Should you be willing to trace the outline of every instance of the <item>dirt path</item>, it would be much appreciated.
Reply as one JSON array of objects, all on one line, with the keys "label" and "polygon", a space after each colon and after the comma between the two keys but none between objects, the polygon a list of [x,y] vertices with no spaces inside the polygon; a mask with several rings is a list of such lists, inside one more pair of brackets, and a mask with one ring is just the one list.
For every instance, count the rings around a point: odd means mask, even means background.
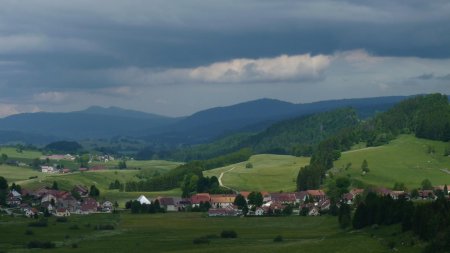
[{"label": "dirt path", "polygon": [[220,186],[231,190],[235,192],[237,192],[237,191],[231,188],[224,185],[223,186],[222,179],[223,175],[228,172],[233,171],[231,170],[235,169],[235,167],[232,167],[232,168],[228,170],[221,173],[218,179],[219,183]]}]

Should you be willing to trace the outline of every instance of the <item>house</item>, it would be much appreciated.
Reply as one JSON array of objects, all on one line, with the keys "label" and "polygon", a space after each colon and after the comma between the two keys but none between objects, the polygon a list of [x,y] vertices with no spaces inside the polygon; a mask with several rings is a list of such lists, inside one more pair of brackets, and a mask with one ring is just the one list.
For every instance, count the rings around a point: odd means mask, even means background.
[{"label": "house", "polygon": [[92,167],[88,170],[93,171],[106,170],[107,168],[105,166],[101,165],[97,165]]},{"label": "house", "polygon": [[49,192],[44,195],[43,195],[41,199],[41,203],[49,202],[50,203],[55,203],[56,205],[57,201],[57,198],[53,193]]},{"label": "house", "polygon": [[447,194],[449,194],[450,192],[450,185],[449,187],[446,183],[446,185],[442,185],[436,186],[434,188],[435,191],[439,191],[437,190],[443,191],[445,190],[445,186],[447,186]]},{"label": "house", "polygon": [[60,208],[64,208],[68,210],[70,212],[75,212],[80,208],[80,204],[78,200],[76,199],[71,195],[64,195],[63,197],[59,198],[58,197],[57,207]]},{"label": "house", "polygon": [[38,214],[38,210],[35,208],[28,208],[24,210],[24,212],[26,217],[31,218]]},{"label": "house", "polygon": [[326,198],[326,194],[321,190],[307,190],[307,192],[308,196],[315,200],[316,201],[325,200]]},{"label": "house", "polygon": [[110,201],[106,201],[102,203],[101,208],[102,206],[102,211],[105,212],[111,212],[113,209],[113,203]]},{"label": "house", "polygon": [[41,172],[44,173],[54,173],[57,171],[53,168],[55,167],[49,166],[41,166]]},{"label": "house", "polygon": [[320,211],[326,211],[330,210],[331,202],[329,199],[324,199],[326,200],[321,200],[317,203],[317,207],[318,207]]},{"label": "house", "polygon": [[70,212],[65,208],[57,208],[55,214],[55,216],[61,217],[65,217],[70,216]]},{"label": "house", "polygon": [[242,215],[242,212],[235,207],[233,206],[229,206],[225,208],[210,208],[208,211],[208,216],[212,217],[223,216],[238,216]]},{"label": "house", "polygon": [[157,198],[159,202],[161,208],[163,208],[167,211],[178,211],[178,206],[175,200],[175,198],[171,197],[159,197]]},{"label": "house", "polygon": [[60,171],[64,174],[70,173],[72,171],[70,169],[66,168],[65,168]]},{"label": "house", "polygon": [[82,172],[88,171],[88,169],[86,168],[79,168],[79,171]]},{"label": "house", "polygon": [[76,192],[82,197],[86,197],[88,195],[89,191],[86,187],[80,185],[76,185],[72,190],[72,192]]},{"label": "house", "polygon": [[307,191],[302,191],[298,192],[295,192],[296,203],[302,203],[306,201],[308,197],[308,195]]},{"label": "house", "polygon": [[271,198],[272,203],[273,202],[285,204],[295,204],[296,200],[296,195],[293,193],[272,193],[270,194]]},{"label": "house", "polygon": [[21,203],[21,198],[10,196],[8,196],[6,200],[6,204],[10,206],[11,207],[15,207],[20,205]]},{"label": "house", "polygon": [[232,206],[235,200],[236,196],[234,195],[228,195],[225,194],[221,195],[210,195],[210,202],[213,208],[224,208],[228,206]]},{"label": "house", "polygon": [[390,195],[392,199],[396,200],[400,198],[401,197],[406,197],[409,195],[404,191],[391,191]]},{"label": "house", "polygon": [[85,198],[81,204],[80,210],[82,214],[86,214],[93,213],[98,211],[98,203],[95,199],[91,198]]},{"label": "house", "polygon": [[255,216],[261,216],[265,214],[265,210],[261,207],[260,207],[256,208],[256,209],[254,213]]},{"label": "house", "polygon": [[151,201],[147,199],[144,195],[141,195],[137,200],[141,205],[144,204],[150,205],[151,203]]},{"label": "house", "polygon": [[436,197],[433,191],[431,190],[419,190],[418,193],[419,193],[419,197],[423,199],[436,199]]},{"label": "house", "polygon": [[374,189],[376,190],[374,192],[378,195],[383,196],[387,196],[389,195],[390,197],[393,191],[389,189],[381,187],[381,188]]},{"label": "house", "polygon": [[209,193],[199,193],[192,196],[191,197],[191,203],[192,207],[195,207],[200,205],[200,203],[203,203],[210,202],[211,198]]},{"label": "house", "polygon": [[318,216],[320,215],[319,208],[315,206],[313,206],[310,210],[309,208],[308,216]]}]

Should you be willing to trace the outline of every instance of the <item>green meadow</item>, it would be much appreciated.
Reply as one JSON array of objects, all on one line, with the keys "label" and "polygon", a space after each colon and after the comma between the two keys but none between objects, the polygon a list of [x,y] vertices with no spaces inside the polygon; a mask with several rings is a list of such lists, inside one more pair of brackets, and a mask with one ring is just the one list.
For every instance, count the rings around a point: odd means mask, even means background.
[{"label": "green meadow", "polygon": [[43,155],[42,152],[33,150],[22,150],[22,152],[18,152],[18,151],[16,148],[12,147],[1,147],[0,150],[0,154],[6,154],[9,158],[22,159],[30,159],[39,158]]},{"label": "green meadow", "polygon": [[[450,157],[443,156],[445,147],[449,146],[450,144],[444,142],[420,139],[410,135],[402,135],[385,146],[365,148],[344,152],[339,160],[335,162],[333,172],[337,175],[342,176],[346,176],[369,185],[393,187],[396,182],[404,183],[409,189],[418,188],[424,179],[429,179],[433,185],[442,185],[446,184],[450,185]],[[368,163],[370,172],[362,176],[361,165],[365,158]],[[352,167],[345,169],[350,162]],[[434,152],[429,154],[430,147]]]},{"label": "green meadow", "polygon": [[[309,163],[309,158],[305,157],[299,157],[283,155],[275,155],[264,154],[260,155],[254,155],[247,162],[243,162],[203,172],[204,176],[214,176],[219,177],[223,171],[222,183],[226,186],[238,190],[253,191],[251,190],[268,191],[294,191],[296,187],[296,180],[299,169]],[[254,168],[246,168],[246,163],[251,163]]]},{"label": "green meadow", "polygon": [[[202,213],[177,213],[132,215],[127,213],[120,214],[103,214],[84,216],[70,216],[67,223],[56,222],[55,217],[49,218],[48,227],[34,228],[26,226],[33,219],[0,216],[0,248],[7,252],[48,252],[49,250],[38,249],[30,250],[26,249],[27,242],[34,240],[55,242],[57,248],[49,251],[62,252],[146,252],[257,252],[266,253],[279,252],[307,252],[311,253],[320,252],[370,252],[374,253],[391,251],[388,246],[394,244],[396,252],[420,252],[422,245],[408,234],[400,234],[400,228],[396,226],[378,228],[359,231],[346,231],[338,228],[337,218],[329,216],[313,217],[290,216],[286,217],[267,217],[247,218],[229,217],[215,218],[207,217]],[[222,230],[233,230],[238,234],[236,239],[224,239],[219,237]],[[210,238],[209,244],[194,244],[193,239],[206,236]],[[96,225],[113,225],[115,230],[95,230]],[[283,242],[274,242],[274,238],[279,235],[283,236]],[[33,235],[26,235],[26,230],[31,230]],[[409,245],[412,240],[416,241],[413,247]]]}]

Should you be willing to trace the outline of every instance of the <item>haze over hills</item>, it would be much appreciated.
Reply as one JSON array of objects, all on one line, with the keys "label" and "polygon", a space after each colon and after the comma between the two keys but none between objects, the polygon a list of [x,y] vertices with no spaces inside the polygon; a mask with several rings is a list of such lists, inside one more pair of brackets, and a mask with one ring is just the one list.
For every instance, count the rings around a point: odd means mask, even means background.
[{"label": "haze over hills", "polygon": [[61,113],[54,113],[44,112],[19,114],[0,119],[0,142],[4,143],[19,142],[34,144],[43,144],[59,139],[80,140],[90,138],[111,138],[117,136],[125,136],[143,139],[152,143],[177,144],[193,144],[206,142],[220,136],[239,131],[248,131],[255,132],[260,131],[280,120],[321,112],[343,107],[354,107],[360,117],[368,117],[379,111],[385,111],[396,103],[406,98],[406,96],[333,100],[302,104],[297,104],[271,99],[260,99],[229,106],[212,108],[195,113],[187,117],[175,118],[115,107],[104,108],[96,106],[80,111]]}]

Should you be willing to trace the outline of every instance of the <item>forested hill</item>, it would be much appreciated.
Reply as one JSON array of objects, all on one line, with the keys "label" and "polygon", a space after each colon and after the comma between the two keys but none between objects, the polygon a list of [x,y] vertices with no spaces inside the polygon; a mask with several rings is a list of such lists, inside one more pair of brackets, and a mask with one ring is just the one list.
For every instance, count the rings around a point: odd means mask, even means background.
[{"label": "forested hill", "polygon": [[445,141],[450,141],[450,106],[447,96],[439,94],[432,94],[423,96],[417,96],[401,102],[386,112],[379,114],[375,117],[352,128],[341,132],[321,142],[314,151],[309,165],[301,169],[297,179],[297,186],[299,190],[312,189],[319,187],[325,175],[326,171],[333,167],[333,161],[340,157],[340,152],[347,150],[355,143],[364,142],[369,146],[377,146],[385,144],[396,137],[400,134],[405,133],[409,134],[413,133],[416,137],[434,140]]},{"label": "forested hill", "polygon": [[342,130],[342,129],[355,126],[359,121],[355,110],[348,108],[340,109],[334,111],[316,114],[284,121],[273,125],[261,133],[251,137],[242,143],[243,146],[247,146],[252,148],[255,153],[269,153],[290,154],[299,156],[302,155],[310,155],[312,151],[312,146]]},{"label": "forested hill", "polygon": [[321,141],[335,134],[345,128],[356,126],[359,122],[355,109],[347,108],[327,112],[314,114],[310,115],[282,121],[271,126],[265,130],[257,134],[247,134],[243,133],[227,136],[209,144],[205,144],[176,151],[172,156],[180,160],[190,160],[207,159],[212,157],[230,152],[236,151],[242,148],[251,148],[254,153],[288,154],[297,155],[311,155],[313,147]]},{"label": "forested hill", "polygon": [[435,140],[448,141],[450,140],[450,107],[447,95],[435,94],[414,97],[401,102],[397,105],[386,112],[379,115],[371,122],[369,126],[377,130],[377,134],[382,134],[397,135],[400,133],[414,133],[417,137]]}]

